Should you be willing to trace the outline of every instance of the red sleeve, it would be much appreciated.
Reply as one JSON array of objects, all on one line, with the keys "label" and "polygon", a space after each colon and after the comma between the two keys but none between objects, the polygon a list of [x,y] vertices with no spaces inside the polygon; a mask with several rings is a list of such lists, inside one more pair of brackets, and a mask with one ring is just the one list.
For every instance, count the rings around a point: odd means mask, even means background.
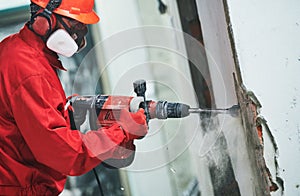
[{"label": "red sleeve", "polygon": [[132,153],[125,150],[121,154],[119,145],[125,138],[123,131],[119,126],[114,126],[110,128],[103,128],[97,131],[90,131],[84,134],[77,130],[71,130],[69,124],[67,116],[64,112],[64,104],[65,100],[60,92],[52,87],[47,80],[40,76],[31,76],[22,83],[12,95],[11,100],[12,111],[17,125],[20,131],[32,153],[36,161],[41,163],[66,175],[80,175],[88,171],[97,165],[103,160],[110,158],[117,158],[129,156]]}]

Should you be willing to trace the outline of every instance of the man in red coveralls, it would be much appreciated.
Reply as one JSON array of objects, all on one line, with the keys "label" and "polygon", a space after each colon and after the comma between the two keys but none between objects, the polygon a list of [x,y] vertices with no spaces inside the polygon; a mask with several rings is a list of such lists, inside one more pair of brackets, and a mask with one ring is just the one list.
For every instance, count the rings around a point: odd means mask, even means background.
[{"label": "man in red coveralls", "polygon": [[86,25],[98,22],[99,18],[93,10],[94,0],[31,0],[31,19],[18,33],[8,37],[0,43],[0,145],[0,195],[57,195],[63,190],[67,175],[80,175],[87,172],[105,160],[110,159],[125,159],[134,153],[134,140],[146,135],[147,127],[143,109],[134,114],[123,110],[118,121],[110,127],[105,127],[95,131],[90,131],[84,134],[77,130],[71,130],[65,95],[57,74],[57,69],[64,69],[56,54],[71,56],[85,46]]}]

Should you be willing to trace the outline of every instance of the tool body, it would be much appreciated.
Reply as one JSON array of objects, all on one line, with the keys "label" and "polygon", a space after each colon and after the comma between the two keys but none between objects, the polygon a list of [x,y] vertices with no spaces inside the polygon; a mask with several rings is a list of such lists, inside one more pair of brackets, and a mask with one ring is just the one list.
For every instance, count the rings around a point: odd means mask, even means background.
[{"label": "tool body", "polygon": [[210,109],[192,108],[188,105],[183,103],[176,103],[165,101],[158,101],[146,100],[145,94],[146,88],[146,82],[143,80],[139,80],[134,83],[134,90],[138,97],[128,96],[97,95],[87,96],[76,96],[71,99],[71,103],[75,113],[78,111],[89,111],[90,115],[89,116],[90,125],[92,129],[98,129],[99,127],[108,126],[112,125],[119,117],[121,109],[125,109],[131,112],[136,112],[142,107],[145,111],[146,118],[148,123],[150,119],[159,119],[178,118],[182,118],[188,116],[192,113],[210,113],[221,114],[219,113],[229,114],[233,116],[237,115],[239,109],[239,105],[235,105],[230,108],[222,109]]}]

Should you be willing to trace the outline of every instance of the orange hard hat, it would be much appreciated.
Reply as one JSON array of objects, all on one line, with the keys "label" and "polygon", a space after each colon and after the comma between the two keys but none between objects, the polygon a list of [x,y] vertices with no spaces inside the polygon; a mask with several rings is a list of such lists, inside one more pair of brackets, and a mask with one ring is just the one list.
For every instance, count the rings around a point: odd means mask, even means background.
[{"label": "orange hard hat", "polygon": [[[62,2],[60,6],[53,11],[53,12],[76,20],[85,24],[92,24],[97,23],[100,19],[93,9],[94,5],[94,0],[62,0]],[[45,8],[49,2],[49,0],[31,0],[31,2],[36,4],[40,6],[41,7]]]}]

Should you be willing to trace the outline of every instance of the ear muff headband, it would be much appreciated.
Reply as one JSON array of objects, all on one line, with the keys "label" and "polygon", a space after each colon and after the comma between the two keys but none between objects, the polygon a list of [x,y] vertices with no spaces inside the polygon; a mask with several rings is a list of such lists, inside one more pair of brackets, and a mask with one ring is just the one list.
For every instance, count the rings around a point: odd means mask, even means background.
[{"label": "ear muff headband", "polygon": [[31,18],[30,24],[29,27],[38,35],[45,39],[49,36],[52,31],[52,26],[51,17],[54,10],[59,7],[62,1],[63,0],[50,0],[46,7],[42,12],[38,12],[34,15]]}]

